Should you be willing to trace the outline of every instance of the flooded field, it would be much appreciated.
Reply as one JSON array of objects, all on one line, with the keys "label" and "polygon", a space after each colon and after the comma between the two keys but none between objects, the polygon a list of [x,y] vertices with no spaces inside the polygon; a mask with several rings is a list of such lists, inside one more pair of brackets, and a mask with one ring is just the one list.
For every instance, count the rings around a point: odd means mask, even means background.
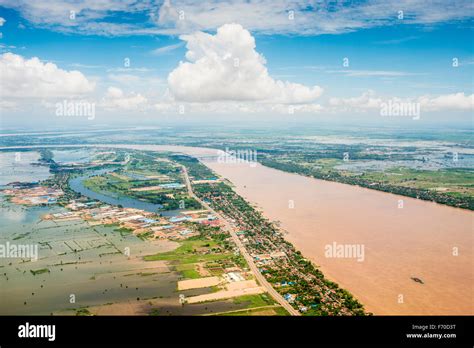
[{"label": "flooded field", "polygon": [[44,166],[32,165],[32,163],[36,163],[40,157],[40,153],[33,151],[27,151],[25,152],[0,152],[0,166],[1,170],[0,177],[0,185],[5,185],[9,183],[17,181],[22,182],[29,182],[47,179],[50,175],[48,167]]},{"label": "flooded field", "polygon": [[[134,297],[149,298],[159,296],[175,296],[175,283],[180,275],[171,271],[165,263],[143,261],[141,257],[147,254],[170,250],[176,247],[176,243],[163,241],[154,244],[145,242],[132,235],[122,235],[111,227],[99,226],[90,226],[82,220],[65,221],[60,223],[52,221],[40,221],[40,216],[48,212],[50,208],[23,208],[2,202],[1,212],[3,233],[0,239],[0,243],[4,244],[9,240],[11,244],[22,245],[38,245],[38,261],[25,258],[2,258],[0,263],[1,281],[0,314],[49,314],[61,310],[75,309],[88,306],[122,301]],[[130,256],[125,255],[125,248],[129,248]],[[71,303],[71,295],[75,296],[75,302]],[[46,270],[43,274],[37,271]],[[56,207],[57,212],[63,210]]]},{"label": "flooded field", "polygon": [[53,153],[55,162],[63,164],[66,163],[84,163],[88,162],[91,156],[91,151],[90,151],[86,149],[79,149],[77,150],[53,150],[52,153]]},{"label": "flooded field", "polygon": [[[39,221],[40,216],[51,211],[49,207],[23,208],[3,202],[0,211],[3,226],[0,244],[33,245],[39,245],[37,261],[26,258],[2,258],[0,264],[0,315],[47,315],[52,314],[75,315],[77,311],[86,308],[91,314],[106,315],[182,315],[205,314],[242,309],[246,307],[245,303],[235,303],[231,300],[220,301],[203,304],[190,304],[183,307],[179,303],[179,294],[192,296],[211,291],[207,289],[177,291],[177,281],[182,277],[165,261],[143,261],[142,256],[173,250],[178,244],[167,240],[153,241],[144,241],[130,234],[123,235],[111,227],[101,226],[91,226],[82,220],[66,221],[59,223],[52,221]],[[124,252],[127,247],[131,253],[129,258]]]}]

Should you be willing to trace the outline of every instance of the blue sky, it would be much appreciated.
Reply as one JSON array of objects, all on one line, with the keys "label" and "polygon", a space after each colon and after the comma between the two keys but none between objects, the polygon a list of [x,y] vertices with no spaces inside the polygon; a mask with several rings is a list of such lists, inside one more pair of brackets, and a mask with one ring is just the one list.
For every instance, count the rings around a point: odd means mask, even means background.
[{"label": "blue sky", "polygon": [[[217,3],[183,2],[115,2],[99,5],[86,1],[75,5],[62,1],[53,1],[43,6],[20,1],[0,0],[0,17],[4,19],[1,31],[1,54],[12,54],[21,57],[21,64],[28,66],[28,60],[36,56],[40,61],[38,74],[40,79],[44,63],[51,62],[56,65],[58,74],[67,79],[70,72],[76,70],[82,74],[80,83],[83,88],[76,91],[72,82],[70,95],[44,91],[43,84],[38,95],[18,91],[5,94],[3,115],[32,113],[49,116],[57,100],[84,98],[97,104],[104,114],[124,115],[141,114],[148,118],[176,112],[179,105],[186,105],[186,111],[196,115],[236,113],[266,114],[284,111],[290,105],[298,105],[298,112],[307,117],[345,114],[356,109],[358,114],[377,115],[378,109],[370,105],[392,98],[402,101],[421,102],[428,114],[454,114],[466,121],[472,112],[474,64],[473,7],[470,1],[459,1],[457,6],[435,1],[429,6],[418,1],[402,1],[388,5],[383,2],[342,2],[336,7],[317,0],[311,7],[305,2],[276,2],[272,9],[263,1]],[[246,79],[229,86],[229,80],[235,80],[234,72],[208,71],[217,65],[229,63],[225,53],[238,57],[241,49],[247,51],[240,60],[249,70],[243,71]],[[211,59],[216,54],[223,54],[210,66],[186,59],[187,45],[194,45],[202,60]],[[230,29],[217,40],[216,30],[231,22],[242,25]],[[252,95],[247,92],[254,80],[256,85],[261,84],[263,90]],[[234,34],[239,36],[246,48],[233,47]],[[255,49],[247,45],[247,31],[255,41]],[[262,62],[253,61],[253,51],[263,58]],[[189,63],[187,69],[179,68],[180,60]],[[17,72],[16,79],[25,79],[25,72]],[[198,32],[208,33],[209,37],[192,36]],[[199,96],[199,90],[217,90]],[[292,83],[292,86],[279,86],[279,81]],[[76,12],[74,20],[69,19],[71,9]],[[189,86],[189,81],[196,81],[199,86]],[[348,66],[343,66],[343,58],[348,58]],[[290,11],[294,11],[294,19],[289,20]],[[262,72],[261,67],[266,68],[269,78]],[[266,94],[264,85],[274,92]],[[230,93],[220,93],[219,89],[228,89]],[[455,57],[460,65],[452,67]],[[203,71],[209,72],[209,77],[203,78]],[[11,63],[4,65],[4,69],[11,69]],[[189,40],[183,39],[183,35],[192,35]],[[10,80],[13,89],[19,84]],[[131,66],[123,65],[128,58]],[[398,17],[403,10],[403,20]],[[174,80],[169,78],[174,70]]]}]

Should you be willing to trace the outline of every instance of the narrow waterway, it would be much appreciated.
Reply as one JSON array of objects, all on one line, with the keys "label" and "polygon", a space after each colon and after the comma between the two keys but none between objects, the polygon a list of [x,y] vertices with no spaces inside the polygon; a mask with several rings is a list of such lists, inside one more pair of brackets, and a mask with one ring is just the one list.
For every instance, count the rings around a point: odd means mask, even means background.
[{"label": "narrow waterway", "polygon": [[85,187],[83,181],[93,176],[100,175],[113,171],[115,169],[103,169],[101,170],[94,171],[85,175],[73,178],[68,182],[71,189],[89,198],[101,201],[108,204],[115,205],[119,205],[126,208],[132,208],[160,214],[164,216],[175,216],[180,214],[180,210],[170,210],[168,211],[162,210],[163,206],[159,204],[152,203],[129,197],[124,196],[110,192],[103,192],[99,193]]}]

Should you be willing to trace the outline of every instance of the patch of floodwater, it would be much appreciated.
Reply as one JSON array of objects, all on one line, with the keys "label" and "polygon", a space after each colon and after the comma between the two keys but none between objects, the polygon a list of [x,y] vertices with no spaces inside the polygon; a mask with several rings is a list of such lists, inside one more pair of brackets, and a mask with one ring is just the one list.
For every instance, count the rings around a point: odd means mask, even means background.
[{"label": "patch of floodwater", "polygon": [[393,168],[403,167],[418,170],[435,170],[451,168],[474,168],[474,156],[466,154],[459,154],[454,160],[454,156],[425,156],[425,161],[421,158],[416,160],[409,160],[391,161],[387,160],[379,161],[375,160],[363,161],[351,161],[335,166],[334,168],[339,170],[358,171],[370,170],[374,171],[387,170]]},{"label": "patch of floodwater", "polygon": [[[39,314],[46,315],[52,313],[81,307],[163,296],[164,297],[177,297],[175,290],[179,274],[169,269],[164,261],[147,262],[143,260],[143,256],[174,249],[178,244],[173,242],[165,241],[153,242],[143,241],[132,234],[122,236],[110,226],[92,226],[81,220],[66,221],[60,222],[23,219],[21,223],[7,223],[3,213],[0,217],[0,223],[4,226],[0,240],[1,244],[11,243],[38,246],[38,260],[14,258],[0,258],[0,280],[1,284],[0,315]],[[61,212],[64,208],[52,207],[51,212]],[[25,214],[39,215],[40,211],[32,211]],[[32,271],[47,270],[43,273],[34,275]],[[75,302],[70,302],[73,294]],[[130,252],[128,257],[125,250]]]},{"label": "patch of floodwater", "polygon": [[90,161],[91,149],[74,149],[72,150],[52,150],[53,156],[54,161],[61,164],[70,163],[86,163]]},{"label": "patch of floodwater", "polygon": [[50,175],[49,169],[47,166],[33,165],[33,163],[37,163],[40,157],[39,153],[35,151],[26,151],[24,152],[0,152],[0,166],[1,170],[0,177],[0,185],[6,185],[12,182],[34,182],[47,179]]}]

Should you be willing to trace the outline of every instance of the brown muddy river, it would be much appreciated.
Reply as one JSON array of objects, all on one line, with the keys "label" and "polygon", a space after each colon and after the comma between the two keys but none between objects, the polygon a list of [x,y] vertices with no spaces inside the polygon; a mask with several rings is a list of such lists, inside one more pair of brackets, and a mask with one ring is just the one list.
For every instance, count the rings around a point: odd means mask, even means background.
[{"label": "brown muddy river", "polygon": [[[250,201],[257,204],[269,219],[281,222],[281,227],[288,232],[287,239],[307,257],[320,266],[325,275],[353,293],[373,314],[473,314],[473,216],[472,212],[353,186],[313,179],[283,172],[262,166],[252,167],[243,164],[233,165],[221,163],[208,163],[211,168],[234,183],[237,192]],[[364,258],[330,258],[325,256],[325,245],[341,244],[360,245],[364,247]],[[403,208],[398,207],[398,199],[403,199]],[[422,279],[423,283],[415,282],[412,278]]]}]

